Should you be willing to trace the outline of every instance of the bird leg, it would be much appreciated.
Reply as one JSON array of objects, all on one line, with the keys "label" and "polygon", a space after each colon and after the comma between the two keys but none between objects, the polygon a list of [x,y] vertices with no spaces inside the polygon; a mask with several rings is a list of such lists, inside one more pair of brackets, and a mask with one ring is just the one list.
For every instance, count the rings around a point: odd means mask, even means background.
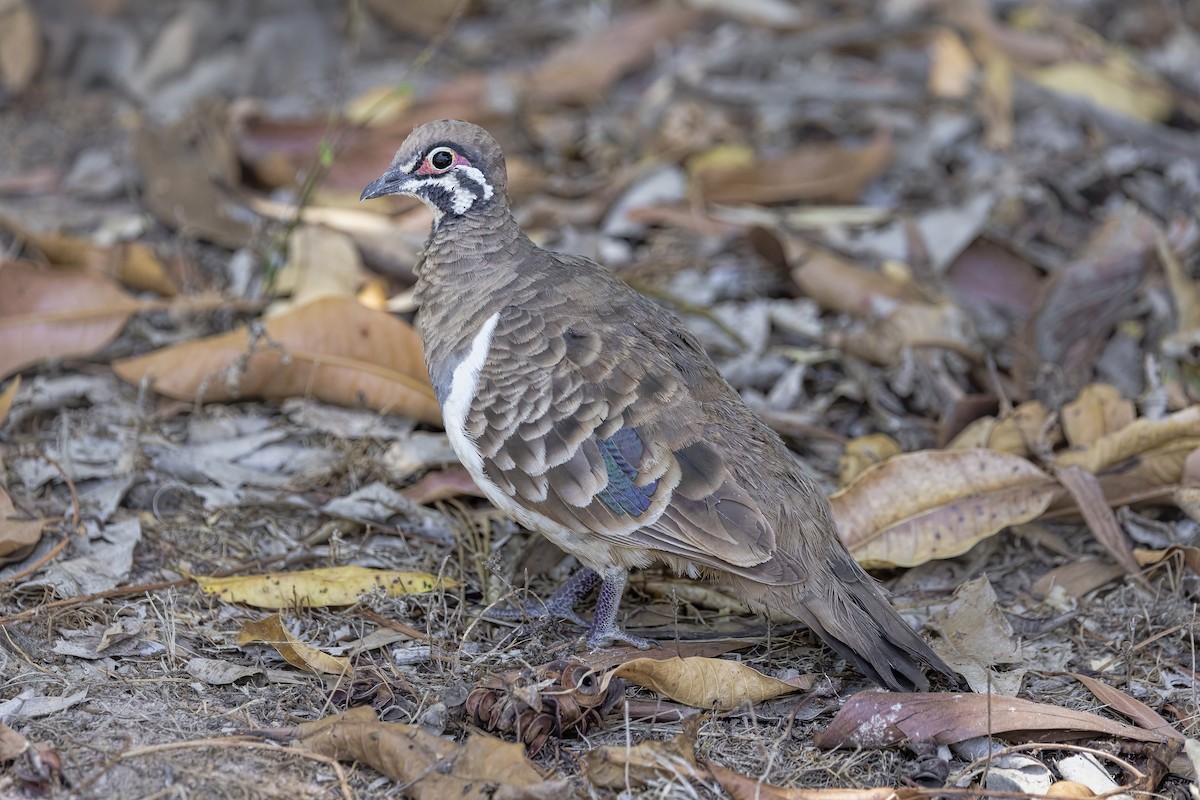
[{"label": "bird leg", "polygon": [[555,618],[567,620],[586,628],[589,624],[573,609],[584,600],[601,581],[601,577],[596,571],[586,567],[582,567],[556,589],[548,599],[535,598],[513,608],[491,609],[486,614],[496,619],[513,620],[528,618],[541,620]]},{"label": "bird leg", "polygon": [[658,645],[654,640],[631,634],[618,626],[616,622],[620,603],[628,577],[628,571],[619,567],[610,567],[605,569],[603,575],[597,575],[601,580],[600,590],[595,607],[594,619],[587,638],[588,645],[593,649],[605,648],[617,640],[643,650]]},{"label": "bird leg", "polygon": [[[616,567],[607,568],[602,575],[589,567],[581,567],[545,600],[535,598],[513,608],[495,608],[488,610],[487,615],[495,619],[514,620],[529,618],[540,620],[556,618],[567,620],[589,629],[587,640],[589,647],[597,649],[609,646],[614,642],[624,642],[640,649],[647,649],[658,644],[654,640],[630,634],[618,626],[616,621],[628,574],[626,570]],[[595,608],[594,619],[590,626],[574,609],[599,583],[600,589]]]}]

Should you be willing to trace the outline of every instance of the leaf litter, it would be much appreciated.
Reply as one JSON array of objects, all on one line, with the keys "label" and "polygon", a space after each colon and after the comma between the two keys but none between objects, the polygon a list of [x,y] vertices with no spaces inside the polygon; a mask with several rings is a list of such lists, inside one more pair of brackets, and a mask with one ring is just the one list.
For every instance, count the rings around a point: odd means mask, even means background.
[{"label": "leaf litter", "polygon": [[[65,786],[84,798],[154,794],[168,773],[195,794],[558,796],[919,797],[945,786],[1042,792],[1073,782],[1097,790],[1184,791],[1198,734],[1194,640],[1200,493],[1195,345],[1200,189],[1195,9],[1123,8],[1111,2],[791,5],[770,0],[586,8],[555,0],[530,4],[440,3],[400,16],[374,1],[344,16],[330,7],[222,11],[220,2],[153,12],[141,0],[119,0],[62,23],[40,18],[36,3],[12,2],[0,52],[7,148],[0,160],[0,373],[10,377],[0,393],[0,618],[0,735],[11,731],[0,788]],[[895,603],[984,694],[851,694],[862,680],[795,626],[765,625],[708,587],[651,572],[631,580],[625,624],[660,638],[663,652],[576,653],[572,625],[479,622],[484,604],[546,595],[573,563],[490,510],[448,452],[412,322],[411,282],[430,217],[410,202],[359,209],[353,201],[417,121],[459,115],[490,126],[507,150],[516,211],[532,237],[549,246],[601,257],[694,328],[734,384],[832,491],[843,532],[863,563],[886,568]],[[422,576],[419,593],[385,593],[373,577],[317,602],[303,581],[348,569]],[[276,593],[286,617],[251,635],[260,613],[192,585],[195,574]],[[298,761],[250,747],[237,733],[312,742],[316,756]],[[107,759],[71,738],[80,729],[119,757]],[[62,58],[67,40],[88,57]]]}]

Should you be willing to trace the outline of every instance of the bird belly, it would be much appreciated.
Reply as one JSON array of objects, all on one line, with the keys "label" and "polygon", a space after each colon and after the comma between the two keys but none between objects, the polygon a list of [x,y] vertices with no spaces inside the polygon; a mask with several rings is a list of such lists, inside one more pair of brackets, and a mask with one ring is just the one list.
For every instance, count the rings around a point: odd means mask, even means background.
[{"label": "bird belly", "polygon": [[575,556],[585,565],[597,570],[616,565],[631,568],[646,566],[654,560],[646,551],[619,547],[593,534],[576,532],[519,503],[488,477],[477,444],[466,432],[466,420],[476,393],[481,370],[486,362],[492,339],[500,314],[496,312],[486,320],[472,339],[465,355],[452,370],[450,384],[442,406],[444,426],[451,446],[482,492],[500,510],[527,528],[540,532],[563,550]]}]

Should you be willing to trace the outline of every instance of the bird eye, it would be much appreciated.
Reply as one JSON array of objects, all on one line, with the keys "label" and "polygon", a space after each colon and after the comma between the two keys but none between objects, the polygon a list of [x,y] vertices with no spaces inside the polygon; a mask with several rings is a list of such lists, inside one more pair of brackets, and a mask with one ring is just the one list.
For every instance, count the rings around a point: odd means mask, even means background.
[{"label": "bird eye", "polygon": [[427,161],[433,169],[439,172],[443,172],[449,169],[455,162],[455,151],[448,147],[438,147],[429,153],[427,157]]}]

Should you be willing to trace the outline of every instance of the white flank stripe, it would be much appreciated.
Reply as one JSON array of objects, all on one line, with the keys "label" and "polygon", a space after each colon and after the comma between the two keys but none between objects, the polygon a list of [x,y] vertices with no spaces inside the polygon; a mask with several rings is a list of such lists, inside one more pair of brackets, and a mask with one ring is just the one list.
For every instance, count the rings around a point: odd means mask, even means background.
[{"label": "white flank stripe", "polygon": [[449,440],[459,459],[477,481],[485,481],[483,462],[475,442],[466,435],[465,422],[475,395],[480,372],[489,353],[491,340],[500,315],[498,311],[487,319],[473,338],[468,352],[453,372],[450,391],[442,408],[444,425]]}]

